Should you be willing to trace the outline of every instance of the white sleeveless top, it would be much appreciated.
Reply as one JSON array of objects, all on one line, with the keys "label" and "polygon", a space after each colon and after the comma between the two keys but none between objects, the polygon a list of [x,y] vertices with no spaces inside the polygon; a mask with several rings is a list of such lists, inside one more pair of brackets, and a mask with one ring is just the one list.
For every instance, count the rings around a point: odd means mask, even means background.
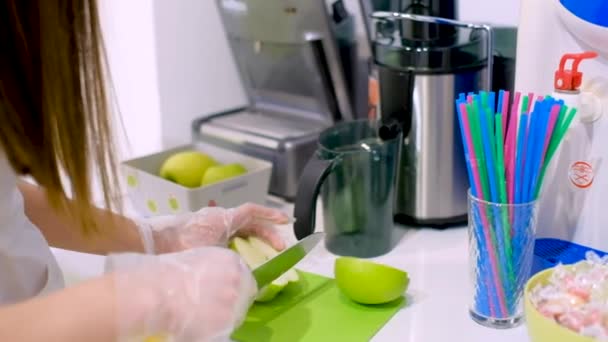
[{"label": "white sleeveless top", "polygon": [[47,242],[37,227],[32,224],[25,214],[23,197],[17,187],[17,177],[10,166],[4,154],[0,151],[0,305],[13,303],[62,288],[64,284],[63,275],[53,255]]}]

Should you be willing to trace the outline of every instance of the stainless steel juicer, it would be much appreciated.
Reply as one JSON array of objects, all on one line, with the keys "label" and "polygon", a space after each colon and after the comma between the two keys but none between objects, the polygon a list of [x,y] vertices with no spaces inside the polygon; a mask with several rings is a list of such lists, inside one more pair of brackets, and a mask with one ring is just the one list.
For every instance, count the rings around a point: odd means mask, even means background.
[{"label": "stainless steel juicer", "polygon": [[424,0],[400,1],[401,12],[376,11],[371,16],[373,20],[370,29],[374,62],[379,84],[379,119],[381,123],[380,134],[390,134],[390,127],[398,125],[404,134],[397,174],[395,218],[397,222],[409,225],[440,227],[463,224],[467,218],[467,197],[468,181],[454,101],[458,94],[490,89],[492,57],[492,30],[489,26],[455,21],[456,11],[453,1]]}]

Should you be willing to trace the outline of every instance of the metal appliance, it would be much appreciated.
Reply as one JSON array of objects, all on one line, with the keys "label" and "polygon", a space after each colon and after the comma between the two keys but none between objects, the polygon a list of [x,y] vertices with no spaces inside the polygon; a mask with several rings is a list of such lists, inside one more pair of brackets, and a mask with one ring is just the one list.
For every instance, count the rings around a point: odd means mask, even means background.
[{"label": "metal appliance", "polygon": [[339,121],[350,120],[367,114],[367,83],[369,46],[358,42],[357,29],[364,19],[356,13],[358,9],[349,10],[342,0],[301,1],[291,0],[217,0],[224,28],[249,99],[249,106],[197,119],[193,123],[193,138],[273,162],[273,168],[269,193],[292,201],[296,194],[298,181],[302,170],[315,149],[319,132]]},{"label": "metal appliance", "polygon": [[454,101],[458,94],[490,89],[492,74],[492,40],[492,30],[490,26],[456,21],[456,5],[454,1],[435,0],[392,1],[401,7],[390,7],[391,11],[377,11],[372,14],[372,24],[370,30],[374,62],[379,84],[379,116],[381,124],[380,134],[390,134],[395,131],[392,127],[401,127],[404,139],[400,154],[396,195],[395,219],[399,223],[414,226],[443,227],[465,223],[467,216],[467,196],[468,182],[456,117]]},{"label": "metal appliance", "polygon": [[591,248],[603,253],[608,252],[608,231],[605,226],[608,221],[608,212],[605,207],[608,200],[608,174],[606,170],[608,158],[608,48],[608,0],[524,0],[521,4],[521,13],[517,43],[516,88],[524,93],[533,92],[539,96],[549,95],[565,101],[566,105],[577,108],[577,113],[560,147],[548,167],[539,202],[535,271],[554,265],[558,262],[572,263],[585,258],[585,252]]}]

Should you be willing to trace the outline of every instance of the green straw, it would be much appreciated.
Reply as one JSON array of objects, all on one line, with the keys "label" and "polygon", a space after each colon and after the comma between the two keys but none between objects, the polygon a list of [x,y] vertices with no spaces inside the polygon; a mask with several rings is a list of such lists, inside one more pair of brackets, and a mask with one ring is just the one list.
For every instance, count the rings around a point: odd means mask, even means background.
[{"label": "green straw", "polygon": [[502,114],[497,113],[495,116],[495,125],[496,129],[495,140],[495,145],[497,154],[497,164],[496,164],[498,180],[499,180],[499,194],[501,203],[507,203],[506,188],[505,168],[504,163],[504,144],[502,126]]},{"label": "green straw", "polygon": [[529,100],[527,95],[526,94],[523,98],[522,104],[521,107],[521,113],[527,113],[528,111],[528,106]]},{"label": "green straw", "polygon": [[556,127],[562,127],[566,121],[566,117],[568,117],[569,116],[565,114],[568,110],[569,109],[568,106],[564,106],[560,109],[559,116],[559,121],[556,123],[559,123],[559,126]]},{"label": "green straw", "polygon": [[481,191],[484,200],[489,200],[489,192],[487,176],[485,164],[485,159],[483,154],[483,150],[481,140],[481,136],[478,115],[475,105],[467,104],[467,112],[469,117],[469,121],[471,128],[471,132],[476,158],[477,156],[477,162],[480,178],[482,188]]},{"label": "green straw", "polygon": [[547,151],[545,159],[543,163],[542,169],[537,186],[535,190],[535,197],[538,198],[538,197],[544,177],[547,168],[550,163],[552,158],[564,137],[570,125],[573,120],[576,113],[576,108],[571,108],[565,120],[562,116],[562,113],[566,111],[562,107],[562,112],[560,112],[560,117],[559,122],[561,122],[560,126],[556,125],[555,131],[550,141]]},{"label": "green straw", "polygon": [[[564,105],[565,106],[562,106],[558,115],[558,119],[555,125],[554,130],[557,132],[559,129],[564,123],[566,119],[566,113],[568,109],[568,107]],[[556,136],[557,135],[553,134],[552,138]]]},{"label": "green straw", "polygon": [[[484,196],[483,200],[491,202],[488,181],[488,172],[492,172],[495,170],[487,170],[482,142],[479,115],[482,115],[477,110],[477,105],[473,104],[467,104],[467,112],[469,116],[469,121],[474,148],[477,160],[478,170],[482,189],[481,192]],[[493,249],[497,257],[500,258],[498,251],[496,250],[497,242],[496,234],[494,229],[489,229],[491,244],[487,246],[488,252]],[[501,262],[499,262],[497,266],[497,276],[501,279],[498,286],[505,288],[505,280],[507,279],[502,280],[502,276],[503,272]],[[486,208],[486,216],[491,220],[492,215],[489,215],[490,208]],[[509,296],[505,296],[504,300],[508,300]]]},{"label": "green straw", "polygon": [[[496,161],[495,166],[498,182],[500,203],[507,204],[506,184],[504,154],[504,145],[502,121],[502,114],[495,114],[495,127],[496,129],[495,140]],[[512,286],[515,282],[515,276],[513,271],[512,262],[511,229],[509,219],[509,213],[506,205],[501,207],[501,212],[502,230],[506,255],[506,264],[509,283]]]}]

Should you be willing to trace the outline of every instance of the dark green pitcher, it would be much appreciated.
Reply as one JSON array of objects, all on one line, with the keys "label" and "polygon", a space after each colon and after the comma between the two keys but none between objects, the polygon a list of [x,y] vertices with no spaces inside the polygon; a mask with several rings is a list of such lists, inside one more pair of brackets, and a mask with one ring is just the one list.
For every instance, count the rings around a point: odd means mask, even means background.
[{"label": "dark green pitcher", "polygon": [[296,220],[294,227],[296,238],[301,239],[315,231],[315,213],[317,198],[320,192],[322,199],[326,249],[335,254],[359,257],[374,257],[390,252],[393,227],[394,186],[399,155],[399,149],[402,136],[400,132],[394,133],[388,141],[380,139],[374,124],[367,120],[357,120],[338,124],[323,131],[320,135],[317,150],[304,169],[298,186],[294,214]]}]

